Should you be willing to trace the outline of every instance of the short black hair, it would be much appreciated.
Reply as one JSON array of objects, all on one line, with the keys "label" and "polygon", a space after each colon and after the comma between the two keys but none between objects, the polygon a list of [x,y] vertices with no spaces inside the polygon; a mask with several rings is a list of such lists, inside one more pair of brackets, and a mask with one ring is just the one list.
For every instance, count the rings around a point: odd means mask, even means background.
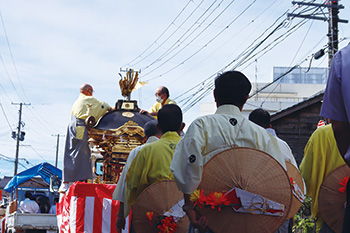
[{"label": "short black hair", "polygon": [[159,126],[163,134],[169,131],[179,131],[180,128],[182,123],[183,118],[182,113],[180,107],[174,104],[167,104],[162,107],[158,112],[158,120]]},{"label": "short black hair", "polygon": [[157,135],[159,132],[160,134],[158,127],[157,128],[158,121],[156,120],[153,120],[146,122],[144,126],[144,132],[146,137],[149,138],[149,137]]},{"label": "short black hair", "polygon": [[249,114],[249,120],[262,127],[265,128],[265,129],[270,127],[270,114],[265,110],[261,108],[257,108],[259,109],[256,109]]},{"label": "short black hair", "polygon": [[28,198],[32,200],[33,199],[32,194],[31,192],[27,191],[25,193],[25,198]]},{"label": "short black hair", "polygon": [[169,92],[169,91],[167,87],[162,86],[161,93],[162,91],[162,95],[164,92],[167,96],[168,99],[170,95]]},{"label": "short black hair", "polygon": [[238,71],[228,71],[219,75],[215,80],[215,85],[214,94],[216,98],[216,101],[219,105],[228,104],[234,105],[241,108],[244,104],[248,95],[249,95],[251,88],[251,84],[247,77],[242,73]]}]

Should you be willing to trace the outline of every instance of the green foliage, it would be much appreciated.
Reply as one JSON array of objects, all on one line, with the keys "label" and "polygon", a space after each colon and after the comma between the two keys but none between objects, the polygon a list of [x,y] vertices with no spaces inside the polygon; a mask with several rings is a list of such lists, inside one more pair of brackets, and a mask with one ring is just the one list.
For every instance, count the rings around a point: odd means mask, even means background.
[{"label": "green foliage", "polygon": [[298,212],[294,217],[294,221],[295,221],[293,228],[293,232],[296,233],[312,233],[314,226],[314,221],[311,217],[311,197],[306,197],[301,207]]},{"label": "green foliage", "polygon": [[298,233],[311,233],[313,232],[314,224],[315,224],[312,218],[310,217],[303,218],[299,216],[301,215],[296,214],[294,218],[295,222],[294,226],[293,227],[293,232]]}]

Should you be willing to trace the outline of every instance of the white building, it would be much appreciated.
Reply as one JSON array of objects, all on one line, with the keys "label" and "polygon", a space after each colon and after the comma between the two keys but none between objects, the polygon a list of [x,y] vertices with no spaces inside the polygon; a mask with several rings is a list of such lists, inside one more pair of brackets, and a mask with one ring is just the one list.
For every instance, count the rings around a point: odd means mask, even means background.
[{"label": "white building", "polygon": [[[252,83],[252,90],[250,94],[253,95],[246,103],[242,111],[243,115],[247,117],[251,111],[257,108],[263,108],[271,114],[286,108],[302,101],[325,89],[328,70],[327,68],[311,68],[309,72],[306,73],[307,68],[299,68],[286,75],[279,81],[265,88],[264,88],[268,83]],[[213,101],[212,103],[202,103],[200,106],[200,115],[206,115],[215,113],[216,105]],[[274,81],[288,68],[278,67],[274,67]],[[263,90],[254,95],[252,94],[262,89],[263,88]]]}]

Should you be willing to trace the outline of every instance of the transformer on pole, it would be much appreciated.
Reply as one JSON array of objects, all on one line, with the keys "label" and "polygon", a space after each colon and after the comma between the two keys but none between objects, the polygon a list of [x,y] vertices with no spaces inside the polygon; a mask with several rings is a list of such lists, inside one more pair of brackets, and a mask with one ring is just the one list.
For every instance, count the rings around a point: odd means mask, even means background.
[{"label": "transformer on pole", "polygon": [[[313,15],[292,14],[288,14],[288,17],[295,17],[327,21],[328,23],[328,35],[327,33],[328,39],[328,67],[330,67],[334,55],[338,50],[338,23],[348,23],[348,20],[340,19],[339,20],[338,12],[339,14],[339,9],[344,9],[344,5],[340,5],[337,3],[341,0],[330,0],[322,4],[320,4],[308,2],[302,2],[292,1],[293,6],[294,5],[296,4],[300,6],[313,6],[321,8],[328,8],[329,13],[328,17],[324,16],[324,17]],[[321,52],[319,51],[320,54],[317,54],[318,58],[321,57],[318,55],[321,55],[325,51]]]}]

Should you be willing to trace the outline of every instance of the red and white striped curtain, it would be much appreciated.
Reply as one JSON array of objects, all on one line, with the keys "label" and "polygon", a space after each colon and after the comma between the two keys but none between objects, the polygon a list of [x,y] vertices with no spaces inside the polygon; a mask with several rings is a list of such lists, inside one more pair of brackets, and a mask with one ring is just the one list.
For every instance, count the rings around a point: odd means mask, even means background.
[{"label": "red and white striped curtain", "polygon": [[5,233],[6,223],[6,219],[4,216],[1,220],[0,218],[1,226],[1,232],[0,230],[1,233]]},{"label": "red and white striped curtain", "polygon": [[[57,205],[57,218],[59,230],[60,233],[109,233],[116,233],[116,222],[119,205],[119,201],[112,200],[112,196],[116,185],[98,184],[94,184],[78,182],[75,182]],[[124,229],[129,229],[130,224],[129,221],[129,216],[126,221],[127,223]],[[129,232],[128,230],[124,230],[125,233]]]}]

